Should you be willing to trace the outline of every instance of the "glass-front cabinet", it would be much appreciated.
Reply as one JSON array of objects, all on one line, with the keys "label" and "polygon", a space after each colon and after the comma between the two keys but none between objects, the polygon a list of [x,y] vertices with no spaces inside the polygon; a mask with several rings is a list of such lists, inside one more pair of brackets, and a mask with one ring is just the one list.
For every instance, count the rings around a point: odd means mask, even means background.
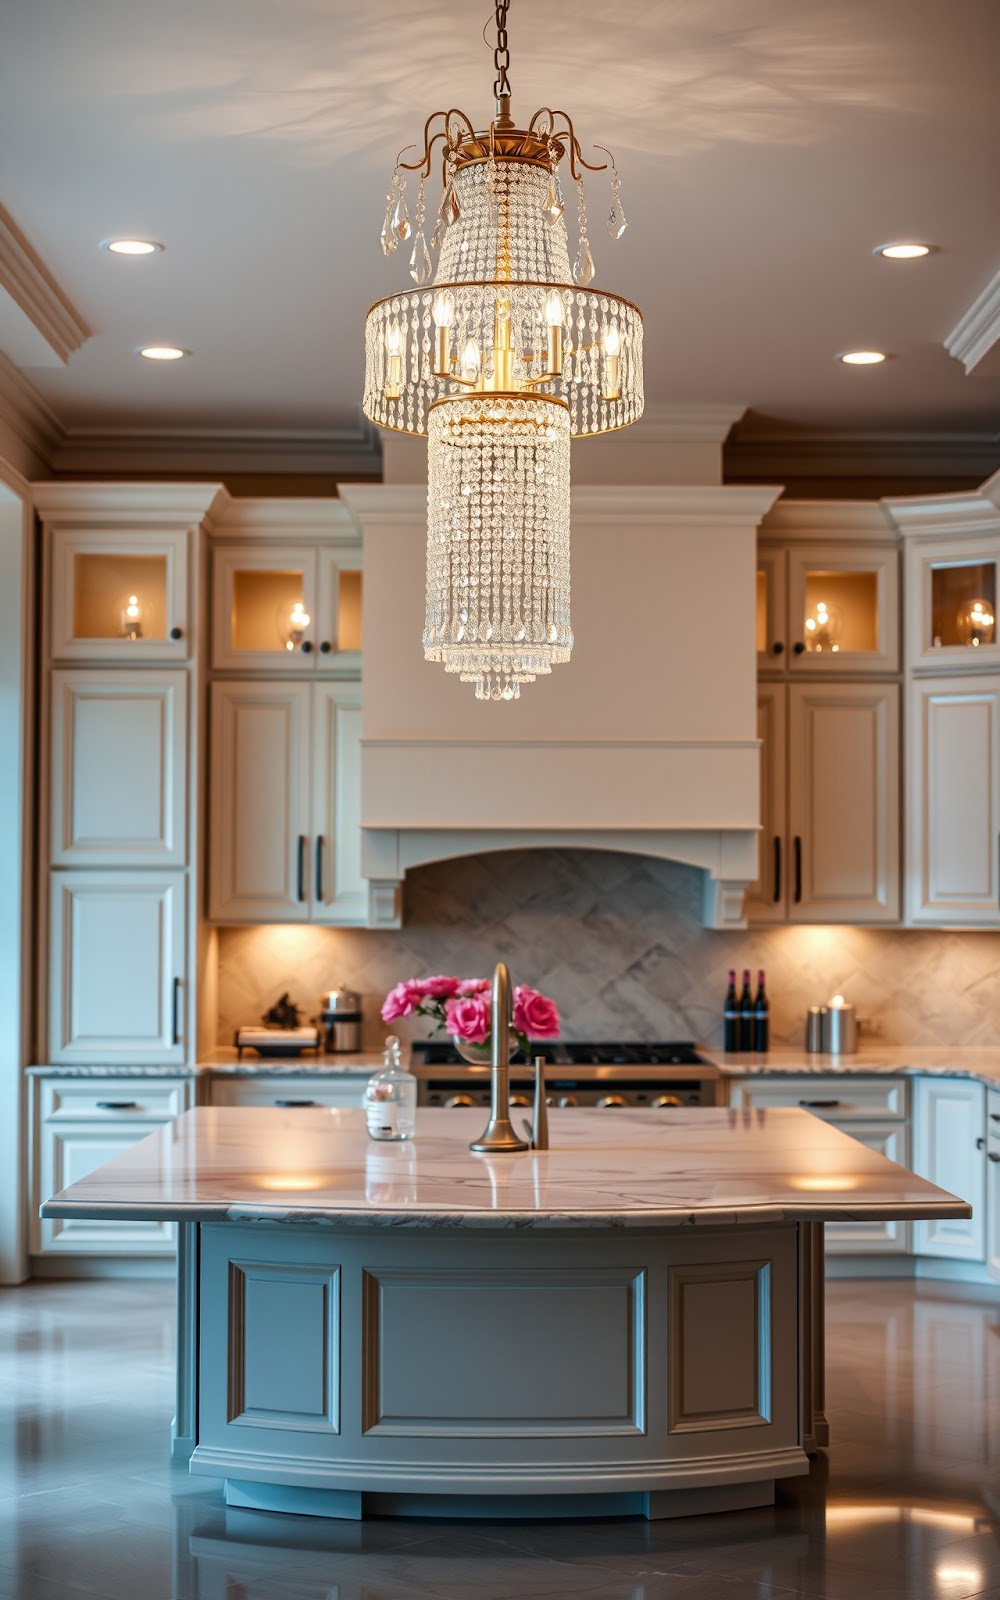
[{"label": "glass-front cabinet", "polygon": [[759,670],[774,672],[842,673],[895,671],[899,664],[898,597],[898,555],[892,548],[803,545],[789,550],[762,546],[758,556],[756,606],[757,656]]},{"label": "glass-front cabinet", "polygon": [[56,529],[52,535],[51,650],[53,660],[148,661],[184,660],[189,654],[187,532],[139,532],[134,535],[123,531],[96,533]]},{"label": "glass-front cabinet", "polygon": [[362,576],[359,557],[345,551],[306,546],[277,545],[273,546],[216,547],[213,558],[213,666],[219,670],[318,671],[342,675],[355,675],[360,669]]},{"label": "glass-front cabinet", "polygon": [[939,671],[954,666],[976,670],[1000,660],[1000,642],[997,625],[997,603],[1000,598],[1000,538],[915,542],[908,552],[908,615],[914,619],[908,646],[910,665],[931,667]]}]

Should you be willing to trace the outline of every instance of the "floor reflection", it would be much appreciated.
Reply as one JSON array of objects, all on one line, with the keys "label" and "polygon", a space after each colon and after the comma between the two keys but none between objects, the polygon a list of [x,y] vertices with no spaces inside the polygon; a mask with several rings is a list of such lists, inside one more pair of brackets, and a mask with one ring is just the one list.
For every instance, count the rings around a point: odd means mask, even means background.
[{"label": "floor reflection", "polygon": [[217,1486],[166,1465],[165,1436],[171,1401],[170,1285],[153,1283],[49,1284],[0,1293],[0,1531],[0,1600],[80,1600],[81,1593],[116,1600],[418,1600],[431,1596],[508,1600],[577,1595],[584,1600],[860,1600],[1000,1598],[1000,1296],[951,1286],[889,1282],[831,1284],[828,1316],[829,1408],[834,1442],[805,1479],[789,1480],[775,1508],[659,1523],[629,1520],[519,1522],[384,1520],[344,1523],[227,1509]]}]

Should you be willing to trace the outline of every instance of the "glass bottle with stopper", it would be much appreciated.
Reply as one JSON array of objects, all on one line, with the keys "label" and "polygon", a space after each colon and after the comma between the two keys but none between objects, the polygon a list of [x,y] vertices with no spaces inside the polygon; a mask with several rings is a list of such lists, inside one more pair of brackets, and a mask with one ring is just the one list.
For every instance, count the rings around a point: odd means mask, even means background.
[{"label": "glass bottle with stopper", "polygon": [[412,1139],[415,1127],[417,1080],[402,1064],[399,1039],[395,1036],[388,1036],[385,1043],[383,1067],[367,1081],[364,1098],[368,1133],[371,1138],[378,1140],[395,1141]]}]

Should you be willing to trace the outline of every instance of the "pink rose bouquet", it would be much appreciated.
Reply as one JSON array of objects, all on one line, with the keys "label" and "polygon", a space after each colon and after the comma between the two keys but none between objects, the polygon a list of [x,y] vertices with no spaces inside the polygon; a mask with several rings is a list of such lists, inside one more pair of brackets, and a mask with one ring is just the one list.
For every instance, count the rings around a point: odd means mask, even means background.
[{"label": "pink rose bouquet", "polygon": [[[445,1030],[468,1045],[487,1047],[491,1043],[492,1020],[492,983],[484,978],[460,979],[456,977],[437,975],[401,981],[387,995],[380,1014],[387,1024],[401,1017],[425,1016],[433,1020],[432,1033]],[[532,988],[520,985],[514,987],[512,1029],[521,1053],[530,1056],[530,1039],[557,1037],[560,1026],[559,1012],[554,1001]]]}]

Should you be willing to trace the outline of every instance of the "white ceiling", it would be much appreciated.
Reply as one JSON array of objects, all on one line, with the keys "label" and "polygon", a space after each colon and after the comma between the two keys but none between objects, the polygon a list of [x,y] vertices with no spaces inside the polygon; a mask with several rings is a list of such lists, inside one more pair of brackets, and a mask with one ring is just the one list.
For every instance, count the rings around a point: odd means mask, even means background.
[{"label": "white ceiling", "polygon": [[[556,103],[573,114],[581,137],[615,149],[631,226],[618,245],[606,237],[606,181],[590,184],[591,237],[601,285],[638,301],[647,316],[647,398],[653,402],[736,402],[800,427],[849,429],[996,429],[1000,424],[1000,378],[966,374],[942,343],[1000,267],[997,62],[1000,58],[998,0],[798,0],[513,0],[509,21],[515,115]],[[491,113],[492,59],[480,33],[493,8],[403,0],[4,0],[0,62],[0,200],[92,332],[66,365],[42,364],[10,334],[6,350],[64,425],[323,430],[355,421],[362,382],[362,326],[369,301],[409,282],[404,249],[386,261],[378,245],[387,176],[397,149],[420,136],[425,116],[438,106],[462,105],[481,123]],[[874,245],[899,236],[935,241],[941,250],[922,263],[890,264],[871,255]],[[150,236],[169,248],[144,262],[113,258],[97,245],[115,234]],[[885,347],[895,358],[879,369],[845,369],[833,359],[840,349]],[[195,353],[170,367],[136,359],[136,345],[174,341]]]}]

